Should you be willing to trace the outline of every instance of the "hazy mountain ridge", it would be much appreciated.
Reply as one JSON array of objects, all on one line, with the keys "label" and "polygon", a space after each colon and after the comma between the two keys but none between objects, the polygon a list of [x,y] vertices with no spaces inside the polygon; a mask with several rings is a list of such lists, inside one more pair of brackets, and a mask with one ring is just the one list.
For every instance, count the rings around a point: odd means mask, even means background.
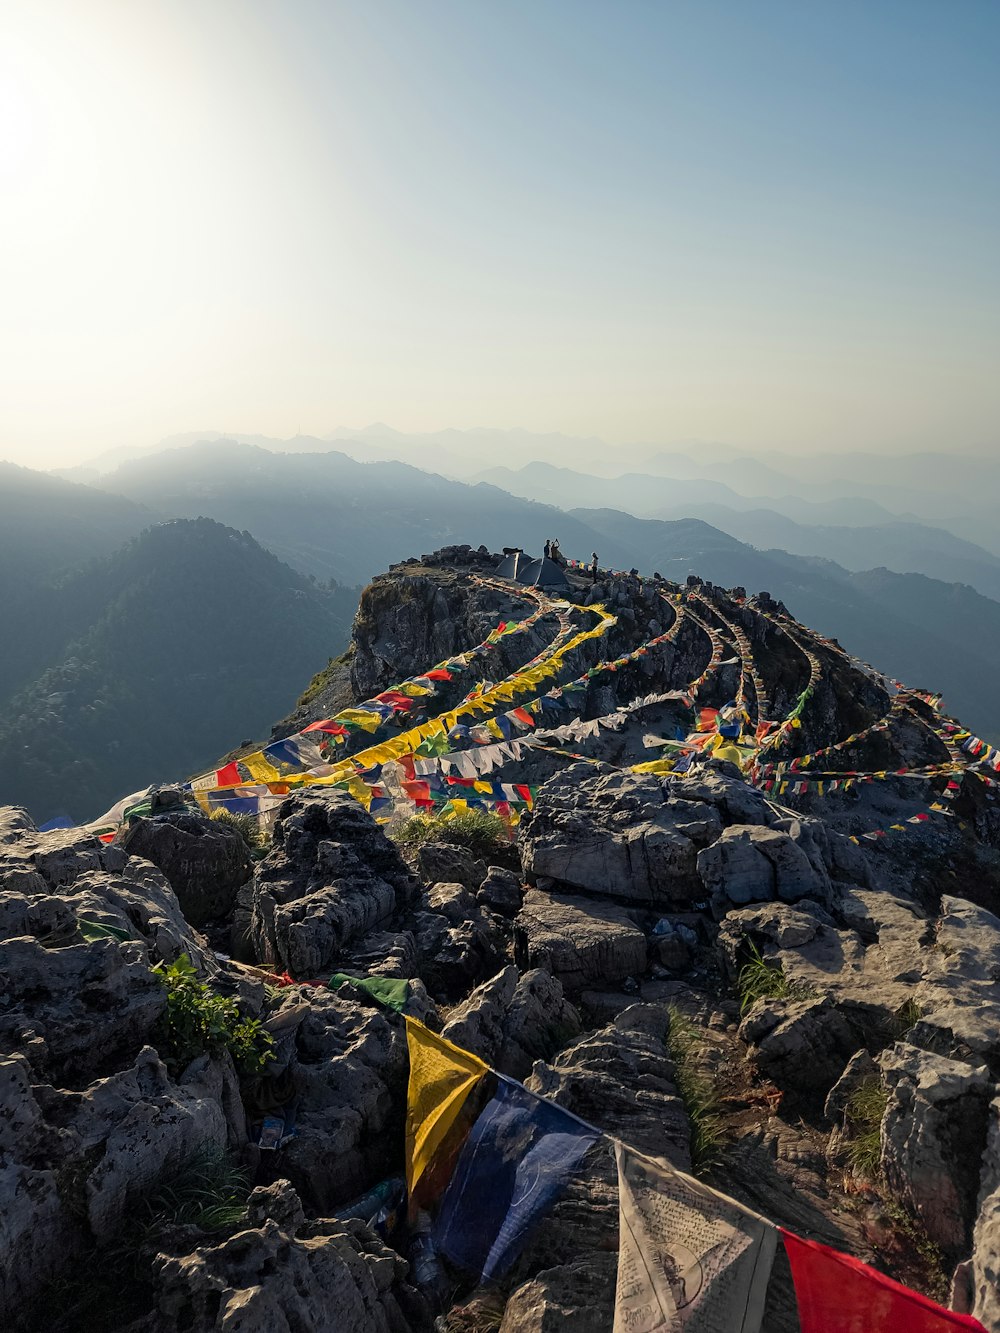
[{"label": "hazy mountain ridge", "polygon": [[[1000,713],[986,685],[990,669],[982,644],[993,641],[1000,604],[984,596],[960,597],[950,584],[927,576],[916,595],[925,623],[913,623],[897,607],[917,584],[880,580],[856,581],[857,576],[837,563],[775,549],[760,551],[701,521],[644,519],[606,503],[567,511],[519,498],[488,484],[468,485],[397,462],[360,463],[342,454],[273,454],[263,448],[222,441],[210,447],[177,449],[126,464],[101,483],[141,503],[155,503],[189,516],[204,513],[253,535],[296,568],[347,583],[365,582],[388,563],[450,544],[519,545],[537,552],[547,536],[558,537],[565,553],[585,560],[596,549],[606,567],[652,569],[682,580],[691,572],[725,585],[769,590],[820,631],[839,636],[852,651],[884,665],[902,678],[945,691],[953,708],[988,733],[1000,735]],[[574,479],[582,475],[536,463],[531,474]],[[586,478],[591,496],[603,495],[614,485],[598,478]],[[991,573],[995,558],[983,550],[979,560]],[[934,543],[948,547],[948,534],[933,531]]]},{"label": "hazy mountain ridge", "polygon": [[[203,519],[168,523],[146,531],[114,555],[39,598],[39,621],[62,623],[63,631],[30,681],[5,699],[0,732],[0,801],[23,804],[40,819],[64,812],[76,819],[93,818],[125,792],[154,780],[175,781],[212,762],[242,736],[265,730],[273,718],[290,707],[305,681],[346,644],[357,591],[318,589],[244,534]],[[66,607],[76,604],[81,610],[71,621]]]}]

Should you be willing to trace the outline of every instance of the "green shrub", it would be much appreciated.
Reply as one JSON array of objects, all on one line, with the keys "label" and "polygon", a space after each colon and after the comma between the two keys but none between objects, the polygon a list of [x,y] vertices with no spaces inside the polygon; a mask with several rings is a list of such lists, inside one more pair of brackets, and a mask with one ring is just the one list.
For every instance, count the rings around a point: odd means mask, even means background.
[{"label": "green shrub", "polygon": [[188,955],[184,954],[169,964],[157,964],[154,970],[167,991],[167,1008],[162,1023],[161,1037],[168,1066],[176,1070],[181,1069],[203,1052],[228,1049],[238,1072],[244,1075],[261,1074],[271,1058],[274,1042],[259,1019],[243,1016],[235,999],[213,993],[208,985],[200,981]]},{"label": "green shrub", "polygon": [[507,826],[499,816],[483,811],[472,810],[458,814],[450,819],[415,816],[405,821],[394,831],[389,832],[399,844],[413,846],[429,842],[446,842],[465,847],[480,859],[486,859],[500,847],[510,842],[510,833]]},{"label": "green shrub", "polygon": [[703,1174],[719,1161],[723,1140],[723,1132],[717,1091],[712,1080],[700,1066],[698,1058],[700,1040],[697,1027],[675,1006],[670,1006],[667,1043],[674,1065],[676,1085],[688,1115],[690,1124],[692,1165],[696,1175]]}]

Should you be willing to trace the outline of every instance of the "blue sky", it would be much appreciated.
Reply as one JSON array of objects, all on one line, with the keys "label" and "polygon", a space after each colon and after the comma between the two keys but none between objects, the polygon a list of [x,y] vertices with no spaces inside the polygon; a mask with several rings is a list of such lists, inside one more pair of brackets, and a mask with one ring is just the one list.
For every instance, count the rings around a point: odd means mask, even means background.
[{"label": "blue sky", "polygon": [[997,439],[1000,345],[999,5],[972,0],[847,3],[652,3],[645,0],[354,0],[146,0],[41,0],[0,17],[6,30],[0,183],[8,200],[0,278],[8,295],[0,329],[8,381],[0,403],[0,455],[44,465],[199,427],[288,435],[383,419],[402,429],[516,425],[630,441],[725,440],[745,447],[897,449],[984,446]]}]

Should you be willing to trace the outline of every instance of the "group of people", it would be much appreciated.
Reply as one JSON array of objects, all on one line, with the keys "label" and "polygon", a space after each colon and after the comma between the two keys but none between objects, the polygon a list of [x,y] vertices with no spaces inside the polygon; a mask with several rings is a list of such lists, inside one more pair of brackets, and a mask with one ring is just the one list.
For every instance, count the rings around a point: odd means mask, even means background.
[{"label": "group of people", "polygon": [[[561,567],[565,567],[567,562],[560,549],[558,539],[547,539],[544,544],[544,555],[546,559],[550,559]],[[598,555],[595,550],[592,554],[589,570],[593,582],[597,581],[599,569]]]}]

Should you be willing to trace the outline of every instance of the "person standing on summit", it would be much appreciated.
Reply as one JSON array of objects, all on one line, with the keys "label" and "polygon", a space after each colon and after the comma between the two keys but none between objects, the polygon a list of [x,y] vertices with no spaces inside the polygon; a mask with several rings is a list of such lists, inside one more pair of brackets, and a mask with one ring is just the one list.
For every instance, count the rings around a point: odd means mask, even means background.
[{"label": "person standing on summit", "polygon": [[599,567],[598,555],[595,550],[592,555],[590,570],[593,582],[596,583],[598,577]]},{"label": "person standing on summit", "polygon": [[549,539],[546,539],[544,546],[544,558],[550,558],[551,552],[551,543]]}]

